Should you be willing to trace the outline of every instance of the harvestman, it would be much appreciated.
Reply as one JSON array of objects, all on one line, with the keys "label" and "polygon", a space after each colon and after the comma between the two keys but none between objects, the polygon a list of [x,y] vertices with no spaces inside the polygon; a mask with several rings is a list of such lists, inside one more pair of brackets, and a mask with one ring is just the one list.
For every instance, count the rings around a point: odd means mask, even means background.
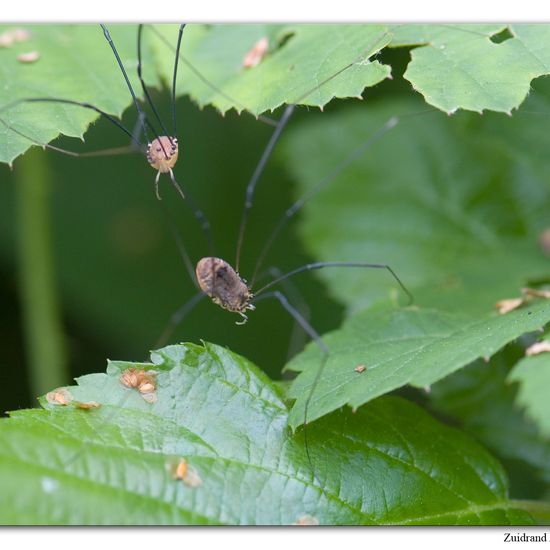
[{"label": "harvestman", "polygon": [[[245,203],[238,235],[235,269],[225,260],[212,256],[201,258],[194,269],[182,242],[176,234],[176,240],[185,263],[200,292],[174,314],[162,338],[166,339],[167,332],[183,319],[204,296],[209,296],[214,303],[229,311],[237,313],[242,317],[236,324],[242,325],[248,321],[247,312],[255,309],[255,303],[265,298],[275,298],[322,350],[323,359],[305,405],[304,430],[308,459],[313,470],[307,444],[307,408],[330,352],[320,336],[301,313],[295,308],[281,291],[269,289],[302,272],[330,267],[350,267],[384,269],[390,273],[411,300],[411,295],[390,265],[364,262],[318,262],[305,265],[277,277],[257,291],[252,290],[261,265],[269,249],[284,226],[309,199],[328,184],[369,146],[397,124],[397,117],[392,118],[377,132],[361,145],[305,196],[288,208],[268,239],[258,258],[250,284],[239,275],[240,259],[249,212],[253,205],[255,188],[275,147],[296,105],[316,90],[352,66],[366,55],[362,55],[358,59],[347,65],[287,106],[281,118],[275,123],[266,117],[261,117],[266,122],[275,124],[275,129],[247,186]],[[142,25],[138,26],[138,75],[146,100],[163,132],[160,136],[141,108],[108,29],[102,24],[103,33],[115,56],[132,97],[138,116],[138,121],[135,129],[132,133],[119,121],[95,106],[88,103],[58,98],[29,98],[11,103],[5,109],[23,102],[47,102],[71,104],[96,111],[127,134],[135,145],[146,154],[148,162],[157,172],[155,187],[158,199],[158,182],[161,173],[167,173],[180,195],[184,195],[172,172],[178,156],[175,98],[178,62],[184,25],[180,26],[175,54],[172,88],[172,100],[173,136],[167,131],[152,100],[142,77],[141,47]],[[196,215],[212,246],[209,222],[201,210],[192,205]],[[142,132],[146,137],[148,144],[145,149],[140,140]],[[52,149],[77,156],[83,155],[48,146]],[[155,138],[150,142],[148,129],[154,134]],[[206,80],[193,68],[200,77]]]}]

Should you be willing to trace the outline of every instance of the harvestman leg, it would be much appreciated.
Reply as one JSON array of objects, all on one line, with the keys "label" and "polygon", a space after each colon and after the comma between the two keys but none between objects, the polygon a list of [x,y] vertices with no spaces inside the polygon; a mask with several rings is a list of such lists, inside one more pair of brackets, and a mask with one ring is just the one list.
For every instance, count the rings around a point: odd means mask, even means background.
[{"label": "harvestman leg", "polygon": [[320,366],[313,381],[311,389],[306,399],[304,407],[304,441],[307,458],[314,477],[321,485],[321,482],[317,475],[310,455],[309,448],[307,430],[307,417],[309,405],[316,386],[324,369],[330,353],[328,348],[321,337],[304,317],[300,313],[297,309],[292,306],[284,294],[279,291],[272,291],[261,296],[257,301],[269,298],[276,298],[284,308],[295,320],[319,347],[323,355]]},{"label": "harvestman leg", "polygon": [[318,346],[323,354],[322,360],[313,380],[310,390],[304,404],[304,439],[307,457],[315,479],[320,482],[312,462],[309,450],[307,431],[307,419],[310,402],[326,365],[330,353],[328,348],[320,336],[305,318],[292,306],[284,295],[279,291],[272,291],[264,293],[267,289],[277,284],[282,283],[292,276],[306,271],[331,267],[354,267],[384,269],[388,271],[408,296],[410,305],[413,299],[412,295],[402,282],[393,269],[388,264],[379,264],[356,262],[317,262],[302,266],[278,277],[260,289],[256,294],[255,302],[270,297],[275,297]]},{"label": "harvestman leg", "polygon": [[[296,286],[289,280],[283,280],[281,284],[282,284],[287,295],[289,295],[296,308],[303,318],[309,323],[311,315],[311,311],[309,306]],[[287,360],[290,360],[296,350],[301,350],[304,346],[306,342],[304,337],[305,333],[299,323],[295,322],[290,339],[287,355]],[[272,266],[267,271],[272,278],[273,279],[281,277],[283,273],[278,267]]]},{"label": "harvestman leg", "polygon": [[190,314],[195,307],[206,296],[201,290],[186,302],[177,310],[173,313],[154,346],[153,349],[159,349],[165,345],[177,326]]}]

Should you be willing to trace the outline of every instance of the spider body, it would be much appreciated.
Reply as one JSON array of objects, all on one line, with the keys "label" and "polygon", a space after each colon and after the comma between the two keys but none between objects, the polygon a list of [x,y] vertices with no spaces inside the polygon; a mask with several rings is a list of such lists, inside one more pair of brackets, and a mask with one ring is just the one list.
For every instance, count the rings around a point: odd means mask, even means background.
[{"label": "spider body", "polygon": [[255,310],[255,306],[251,302],[253,298],[253,294],[246,282],[233,268],[229,263],[222,259],[214,257],[205,257],[198,262],[195,270],[197,281],[201,290],[212,299],[214,303],[227,310],[232,312],[239,313],[244,319],[236,324],[243,324],[247,322],[246,310]]},{"label": "spider body", "polygon": [[160,136],[154,139],[148,146],[147,151],[147,160],[151,167],[157,170],[161,173],[169,173],[175,165],[177,161],[179,151],[177,138],[166,136]]}]

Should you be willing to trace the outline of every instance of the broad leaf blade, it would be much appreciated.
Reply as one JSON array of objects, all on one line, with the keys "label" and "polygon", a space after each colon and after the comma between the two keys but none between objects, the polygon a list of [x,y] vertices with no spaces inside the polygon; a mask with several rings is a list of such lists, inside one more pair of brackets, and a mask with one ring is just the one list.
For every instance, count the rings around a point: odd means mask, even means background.
[{"label": "broad leaf blade", "polygon": [[[290,424],[295,427],[304,423],[306,401],[309,401],[307,420],[312,421],[346,404],[356,408],[379,396],[408,384],[422,388],[428,386],[481,357],[487,359],[509,342],[528,332],[538,330],[550,321],[550,301],[544,300],[504,315],[494,314],[476,317],[471,317],[432,310],[373,308],[352,317],[339,329],[322,337],[331,352],[314,387],[322,362],[322,354],[314,343],[289,363],[287,368],[301,373],[294,382],[289,395],[297,399],[290,416]],[[354,370],[360,365],[367,367],[362,373]]]},{"label": "broad leaf blade", "polygon": [[462,109],[477,111],[490,110],[509,113],[520,106],[530,90],[530,84],[533,78],[550,73],[550,59],[547,52],[550,41],[550,28],[546,25],[527,25],[509,26],[513,37],[500,43],[493,42],[489,37],[503,30],[504,25],[466,25],[462,26],[442,25],[415,25],[409,26],[405,25],[396,30],[395,45],[419,43],[424,45],[414,49],[405,76],[417,91],[423,94],[428,103],[449,113]]},{"label": "broad leaf blade", "polygon": [[[100,116],[95,111],[76,106],[48,103],[22,104],[6,109],[13,101],[35,97],[48,97],[87,102],[117,117],[132,103],[131,96],[111,49],[99,25],[28,25],[24,27],[31,32],[31,40],[6,48],[0,48],[0,78],[4,84],[0,90],[0,118],[5,124],[0,123],[0,162],[11,162],[30,147],[34,145],[46,144],[61,134],[81,138],[89,125]],[[136,73],[137,61],[136,38],[137,27],[133,25],[111,25],[109,29],[137,96],[141,96],[141,89]],[[159,81],[152,63],[152,55],[145,44],[143,52],[144,75],[148,85],[158,85]],[[30,51],[37,51],[41,57],[36,62],[28,64],[17,61],[17,55]],[[130,138],[120,131],[121,145],[130,145]],[[2,26],[0,32],[14,27]]]},{"label": "broad leaf blade", "polygon": [[[100,400],[102,407],[85,411],[70,407],[48,406],[48,410],[19,411],[0,423],[0,479],[2,486],[0,516],[1,523],[89,524],[290,524],[310,517],[322,524],[493,524],[530,522],[528,515],[513,508],[507,498],[507,483],[502,469],[489,454],[463,434],[434,420],[417,406],[398,398],[381,398],[354,416],[348,412],[332,416],[310,427],[308,435],[314,478],[304,450],[303,434],[292,435],[287,425],[287,410],[274,385],[247,361],[217,346],[172,346],[153,354],[154,366],[112,362],[107,375],[90,375],[79,380],[79,386],[69,389],[77,400]],[[122,370],[131,366],[157,370],[157,402],[148,404],[137,391],[122,387],[118,378]],[[203,483],[192,485],[172,476],[167,466],[184,457]]]},{"label": "broad leaf blade", "polygon": [[550,405],[548,399],[548,389],[550,386],[550,353],[544,352],[539,354],[526,357],[519,361],[510,373],[508,381],[519,383],[519,389],[517,397],[517,403],[524,409],[526,414],[539,428],[542,435],[548,438],[550,437]]},{"label": "broad leaf blade", "polygon": [[461,429],[481,442],[502,461],[511,480],[512,495],[525,498],[527,490],[534,491],[534,498],[541,498],[544,493],[544,487],[550,483],[550,440],[541,436],[537,427],[517,405],[518,385],[509,383],[509,372],[516,362],[518,353],[523,353],[523,349],[519,350],[519,346],[508,346],[488,362],[480,360],[434,384],[427,397],[432,408],[457,422]]},{"label": "broad leaf blade", "polygon": [[[224,113],[231,109],[248,111],[256,115],[275,109],[283,104],[294,103],[322,107],[334,98],[360,97],[365,88],[374,85],[390,76],[391,69],[376,61],[370,62],[369,57],[377,53],[390,42],[391,35],[383,25],[226,25],[204,26],[188,26],[184,31],[182,46],[182,65],[179,71],[178,87],[180,93],[187,93],[201,106],[211,104]],[[157,40],[158,59],[162,74],[170,82],[173,74],[173,60],[167,44],[175,44],[177,27],[157,27],[165,40]],[[243,61],[248,51],[263,37],[270,38],[270,50],[257,67],[243,68]],[[186,65],[186,60],[201,72],[200,76]]]},{"label": "broad leaf blade", "polygon": [[[543,122],[529,133],[524,144],[521,131],[529,120],[525,116],[511,119],[496,115],[480,117],[464,113],[451,119],[439,113],[426,113],[418,102],[394,102],[390,100],[364,108],[352,108],[288,131],[284,152],[288,166],[299,187],[299,196],[305,195],[396,115],[401,117],[400,123],[377,141],[306,204],[300,217],[302,241],[313,258],[320,261],[367,261],[391,266],[415,296],[415,302],[424,306],[475,312],[487,311],[499,300],[512,297],[531,280],[548,276],[548,259],[539,247],[539,235],[547,223],[550,195],[543,158],[530,144],[535,134],[545,142]],[[332,296],[355,311],[399,292],[398,284],[387,272],[361,269],[325,269],[316,273],[328,284]],[[315,157],[316,163],[303,161]]]}]

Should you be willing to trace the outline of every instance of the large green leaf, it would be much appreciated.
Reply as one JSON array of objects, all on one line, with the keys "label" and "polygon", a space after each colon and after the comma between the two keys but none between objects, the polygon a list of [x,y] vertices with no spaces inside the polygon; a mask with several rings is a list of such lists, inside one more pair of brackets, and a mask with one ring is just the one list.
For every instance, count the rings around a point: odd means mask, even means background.
[{"label": "large green leaf", "polygon": [[[287,368],[301,373],[294,382],[289,395],[297,399],[290,416],[290,424],[295,427],[304,423],[306,402],[308,403],[307,420],[314,420],[346,404],[356,408],[379,396],[408,384],[422,388],[432,384],[480,357],[489,358],[506,344],[527,332],[538,330],[550,321],[550,301],[542,300],[525,308],[502,315],[494,314],[475,317],[414,308],[390,309],[383,307],[369,309],[350,318],[341,328],[322,337],[330,352],[319,376],[323,355],[314,343],[289,363]],[[355,371],[358,364],[367,368],[362,372]]]},{"label": "large green leaf", "polygon": [[509,31],[514,36],[497,44],[490,37],[505,29],[506,25],[405,25],[395,29],[392,46],[422,44],[422,46],[414,49],[405,76],[417,91],[423,94],[427,102],[449,113],[462,109],[477,111],[490,110],[509,113],[523,102],[530,90],[531,81],[535,78],[550,73],[550,25],[509,25]]},{"label": "large green leaf", "polygon": [[511,481],[512,489],[519,495],[525,496],[526,484],[532,483],[531,490],[535,492],[537,497],[543,496],[544,484],[550,484],[550,439],[542,437],[537,427],[517,405],[518,384],[509,384],[509,373],[517,359],[518,354],[524,351],[520,346],[509,346],[488,361],[480,360],[434,384],[427,395],[431,407],[448,418],[452,418],[466,432],[480,441],[503,461]]},{"label": "large green leaf", "polygon": [[[396,102],[388,100],[365,108],[354,107],[289,130],[284,151],[287,164],[299,186],[299,195],[310,191],[393,116],[401,115],[401,122],[376,142],[305,205],[301,219],[301,235],[306,248],[315,259],[326,261],[366,261],[390,265],[414,294],[417,304],[447,309],[478,312],[486,311],[501,299],[515,296],[530,279],[542,279],[550,274],[548,259],[538,245],[539,235],[548,222],[547,213],[550,208],[550,189],[545,157],[541,155],[543,144],[549,145],[545,119],[535,122],[531,116],[529,133],[521,133],[529,121],[527,116],[510,119],[497,114],[480,117],[466,113],[450,118],[438,113],[422,114],[422,106],[415,102]],[[328,285],[333,296],[354,310],[399,291],[396,283],[387,272],[356,269],[326,269],[318,274]],[[314,157],[316,162],[303,162]]]},{"label": "large green leaf", "polygon": [[[19,99],[37,97],[53,97],[90,103],[117,117],[131,104],[131,96],[112,52],[99,25],[26,25],[32,36],[29,41],[16,44],[9,48],[0,48],[0,78],[4,84],[0,88],[0,118],[7,124],[32,139],[28,139],[0,123],[0,162],[10,162],[36,143],[45,144],[61,134],[81,138],[90,123],[99,117],[95,111],[76,106],[48,103],[24,103],[5,110],[6,106]],[[137,78],[136,26],[114,25],[109,27],[112,37],[137,93],[141,92]],[[149,48],[144,47],[144,75],[149,85],[159,85]],[[17,55],[30,51],[37,51],[40,56],[38,61],[28,64],[18,62]],[[130,139],[121,132],[121,144],[129,144]],[[1,26],[0,32],[14,27]]]},{"label": "large green leaf", "polygon": [[[322,107],[334,98],[360,97],[365,87],[372,86],[390,76],[390,67],[367,61],[389,43],[392,35],[384,25],[294,25],[239,25],[191,26],[184,30],[182,51],[184,59],[200,70],[200,77],[183,62],[179,75],[179,91],[189,94],[200,105],[212,104],[223,113],[233,108],[239,111],[246,110],[257,115],[286,103],[294,103]],[[165,40],[157,40],[159,66],[165,78],[171,82],[173,70],[173,53],[166,45],[176,43],[177,27],[157,27]],[[262,37],[270,38],[270,48],[265,58],[255,67],[245,69],[242,64],[246,54]]]},{"label": "large green leaf", "polygon": [[[111,362],[107,373],[81,377],[78,386],[69,389],[76,401],[98,401],[102,407],[83,411],[74,406],[46,405],[48,410],[19,411],[0,423],[0,519],[1,523],[64,524],[283,524],[312,521],[322,524],[497,524],[530,522],[530,517],[507,501],[507,482],[498,462],[461,432],[440,424],[415,405],[399,398],[381,398],[357,414],[336,413],[308,429],[309,449],[315,477],[305,454],[303,434],[292,434],[287,425],[287,409],[275,387],[249,362],[217,346],[175,345],[153,353],[153,365]],[[139,392],[122,386],[118,377],[128,366],[156,370],[156,403],[147,402]],[[175,480],[172,468],[184,457],[193,476]]]},{"label": "large green leaf", "polygon": [[526,414],[536,423],[540,430],[541,434],[548,438],[550,437],[550,404],[548,398],[548,390],[550,386],[550,353],[548,351],[533,355],[528,356],[519,361],[509,375],[509,381],[519,383],[519,389],[517,397],[517,402],[521,407],[525,409]]}]

